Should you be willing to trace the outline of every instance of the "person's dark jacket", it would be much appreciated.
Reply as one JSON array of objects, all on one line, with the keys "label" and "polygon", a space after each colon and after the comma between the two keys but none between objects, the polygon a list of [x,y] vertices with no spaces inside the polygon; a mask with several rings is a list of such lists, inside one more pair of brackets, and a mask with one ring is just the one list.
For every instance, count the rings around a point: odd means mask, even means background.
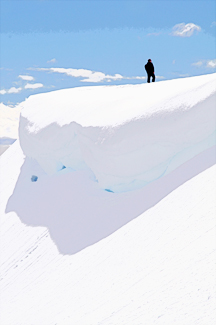
[{"label": "person's dark jacket", "polygon": [[154,73],[154,67],[153,63],[149,61],[145,66],[145,71],[146,69],[147,74],[153,75]]}]

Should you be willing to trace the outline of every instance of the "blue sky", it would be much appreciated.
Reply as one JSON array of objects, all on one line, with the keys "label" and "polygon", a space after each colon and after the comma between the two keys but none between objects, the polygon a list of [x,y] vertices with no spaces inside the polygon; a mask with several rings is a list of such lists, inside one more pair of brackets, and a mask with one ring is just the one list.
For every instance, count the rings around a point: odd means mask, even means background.
[{"label": "blue sky", "polygon": [[1,82],[0,87],[1,101],[5,104],[16,104],[33,94],[71,87],[123,84],[129,83],[134,84],[146,82],[145,64],[150,57],[155,65],[156,81],[212,73],[216,71],[216,50],[215,43],[216,19],[215,15],[216,9],[215,1],[162,1],[125,1],[121,0],[91,1],[50,1],[45,0],[21,1],[7,1],[1,0]]}]

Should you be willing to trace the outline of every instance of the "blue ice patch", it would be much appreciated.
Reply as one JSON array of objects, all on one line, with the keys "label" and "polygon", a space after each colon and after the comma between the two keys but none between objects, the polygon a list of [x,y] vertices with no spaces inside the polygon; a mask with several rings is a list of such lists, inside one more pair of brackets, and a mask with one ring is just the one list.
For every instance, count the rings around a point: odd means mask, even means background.
[{"label": "blue ice patch", "polygon": [[113,191],[109,189],[105,189],[105,191],[109,192],[114,193]]},{"label": "blue ice patch", "polygon": [[34,182],[36,182],[38,179],[38,177],[34,175],[31,177],[31,181]]}]

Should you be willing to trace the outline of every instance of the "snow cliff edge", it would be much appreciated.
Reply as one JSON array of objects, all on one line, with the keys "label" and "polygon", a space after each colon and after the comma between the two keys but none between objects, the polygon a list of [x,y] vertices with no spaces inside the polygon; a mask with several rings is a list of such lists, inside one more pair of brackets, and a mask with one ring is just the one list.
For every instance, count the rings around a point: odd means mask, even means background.
[{"label": "snow cliff edge", "polygon": [[69,172],[82,169],[88,169],[99,186],[114,192],[122,192],[139,188],[169,173],[182,164],[215,144],[216,115],[215,111],[216,95],[215,79],[216,73],[203,76],[164,81],[153,84],[110,86],[84,87],[61,90],[32,96],[22,103],[19,132],[20,142],[23,151],[26,156],[37,160],[47,174],[57,173],[63,169]]}]

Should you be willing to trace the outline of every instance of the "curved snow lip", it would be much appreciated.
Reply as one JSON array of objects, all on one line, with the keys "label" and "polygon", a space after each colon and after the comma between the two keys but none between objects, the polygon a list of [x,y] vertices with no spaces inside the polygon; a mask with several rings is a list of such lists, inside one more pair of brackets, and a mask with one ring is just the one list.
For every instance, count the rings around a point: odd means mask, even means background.
[{"label": "curved snow lip", "polygon": [[112,192],[122,192],[134,190],[142,187],[168,174],[187,161],[215,144],[216,115],[215,110],[216,97],[215,78],[216,74],[160,82],[155,84],[116,86],[84,87],[77,89],[71,89],[32,96],[23,104],[23,109],[21,113],[19,133],[21,146],[26,156],[35,159],[47,174],[52,175],[65,168],[70,171],[85,170],[91,171],[93,177],[98,183],[100,187]]}]

